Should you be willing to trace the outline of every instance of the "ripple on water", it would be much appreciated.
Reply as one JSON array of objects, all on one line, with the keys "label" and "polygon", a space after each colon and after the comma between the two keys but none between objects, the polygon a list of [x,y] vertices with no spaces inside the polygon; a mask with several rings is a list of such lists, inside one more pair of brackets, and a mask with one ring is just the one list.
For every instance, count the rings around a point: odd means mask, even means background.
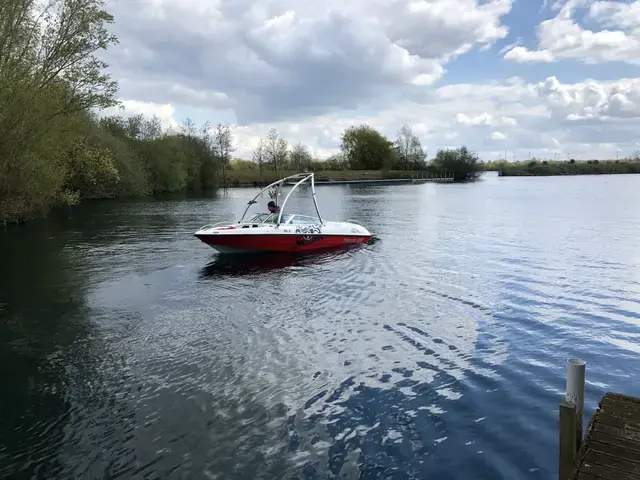
[{"label": "ripple on water", "polygon": [[[502,182],[494,179],[472,185],[419,185],[403,187],[334,187],[318,190],[328,217],[352,217],[373,227],[382,240],[362,248],[313,256],[276,255],[228,258],[215,255],[190,235],[200,224],[235,216],[236,190],[213,201],[189,200],[114,204],[107,216],[88,212],[89,219],[63,228],[64,245],[54,254],[68,263],[37,291],[31,280],[32,297],[22,303],[0,297],[7,349],[29,353],[12,362],[26,372],[13,390],[16,402],[11,443],[0,442],[0,474],[18,471],[30,476],[44,471],[53,477],[178,478],[542,478],[554,473],[557,401],[562,397],[566,357],[581,356],[589,361],[587,409],[592,408],[604,389],[623,390],[629,378],[640,374],[636,344],[640,337],[640,279],[634,245],[640,231],[640,214],[625,212],[618,220],[614,203],[603,212],[567,181],[561,189],[547,179]],[[587,201],[589,215],[575,216],[546,208],[554,196],[574,213]],[[40,259],[30,271],[30,277],[53,268],[51,259]],[[614,202],[625,189],[613,186],[607,201]],[[616,243],[616,249],[606,248],[604,226]],[[14,284],[21,282],[16,266]]]}]

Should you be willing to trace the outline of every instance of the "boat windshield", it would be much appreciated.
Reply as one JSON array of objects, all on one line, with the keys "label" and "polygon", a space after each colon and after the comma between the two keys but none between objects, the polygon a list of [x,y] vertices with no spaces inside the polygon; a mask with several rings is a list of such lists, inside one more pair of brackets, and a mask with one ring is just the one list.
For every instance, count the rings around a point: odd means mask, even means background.
[{"label": "boat windshield", "polygon": [[[273,224],[277,223],[278,218],[278,214],[264,213],[260,213],[251,218],[251,220],[247,223],[262,223]],[[282,214],[281,224],[285,224],[293,217],[298,217],[290,214]]]},{"label": "boat windshield", "polygon": [[262,223],[269,217],[273,215],[269,213],[259,213],[261,214],[257,214],[250,219],[247,223]]},{"label": "boat windshield", "polygon": [[294,225],[314,224],[318,224],[320,223],[318,219],[314,217],[305,215],[292,215],[289,224]]}]

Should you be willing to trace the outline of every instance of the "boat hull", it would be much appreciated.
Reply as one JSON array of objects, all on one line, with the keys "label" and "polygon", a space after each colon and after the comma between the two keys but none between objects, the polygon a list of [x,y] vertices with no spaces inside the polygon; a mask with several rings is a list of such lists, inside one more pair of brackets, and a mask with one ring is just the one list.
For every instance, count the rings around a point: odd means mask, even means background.
[{"label": "boat hull", "polygon": [[338,234],[302,234],[282,233],[276,234],[272,233],[258,234],[232,234],[198,233],[194,234],[203,242],[221,253],[283,252],[304,252],[333,249],[369,243],[371,236],[367,231],[367,234],[342,235]]}]

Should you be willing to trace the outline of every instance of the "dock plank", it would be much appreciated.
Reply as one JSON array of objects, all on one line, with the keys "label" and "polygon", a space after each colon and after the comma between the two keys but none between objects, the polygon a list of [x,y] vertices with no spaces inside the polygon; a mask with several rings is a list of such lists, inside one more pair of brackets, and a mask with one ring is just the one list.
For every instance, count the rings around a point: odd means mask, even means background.
[{"label": "dock plank", "polygon": [[585,438],[576,458],[576,469],[572,480],[640,480],[640,398],[609,392],[600,400],[597,410],[589,421]]},{"label": "dock plank", "polygon": [[636,480],[639,478],[631,474],[612,469],[603,470],[599,465],[592,465],[587,463],[582,465],[577,477],[579,480],[583,480],[585,475],[590,475],[591,477],[603,480]]},{"label": "dock plank", "polygon": [[640,431],[636,431],[629,429],[620,428],[613,426],[607,425],[609,424],[603,422],[599,422],[593,426],[593,431],[606,435],[615,436],[623,440],[627,440],[632,442],[636,442],[636,445],[640,445]]},{"label": "dock plank", "polygon": [[614,416],[606,414],[600,413],[598,416],[598,424],[607,425],[624,430],[630,432],[640,433],[640,424],[629,422],[624,419]]}]

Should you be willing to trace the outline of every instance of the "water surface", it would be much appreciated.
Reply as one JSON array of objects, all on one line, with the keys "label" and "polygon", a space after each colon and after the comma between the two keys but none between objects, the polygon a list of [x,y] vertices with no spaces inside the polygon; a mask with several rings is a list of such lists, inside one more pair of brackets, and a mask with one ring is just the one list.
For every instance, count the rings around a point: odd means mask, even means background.
[{"label": "water surface", "polygon": [[[382,240],[360,249],[301,258],[280,255],[254,260],[225,261],[191,235],[202,224],[236,218],[255,190],[233,190],[219,198],[91,203],[0,233],[0,408],[0,478],[217,478],[221,479],[322,478],[400,479],[547,478],[557,475],[556,406],[563,397],[566,359],[575,355],[587,360],[586,411],[591,413],[606,390],[639,395],[640,346],[640,176],[499,178],[492,175],[470,185],[330,186],[317,188],[321,211],[328,219],[354,219],[372,228]],[[292,206],[309,213],[314,211],[306,196],[291,197]]]}]

